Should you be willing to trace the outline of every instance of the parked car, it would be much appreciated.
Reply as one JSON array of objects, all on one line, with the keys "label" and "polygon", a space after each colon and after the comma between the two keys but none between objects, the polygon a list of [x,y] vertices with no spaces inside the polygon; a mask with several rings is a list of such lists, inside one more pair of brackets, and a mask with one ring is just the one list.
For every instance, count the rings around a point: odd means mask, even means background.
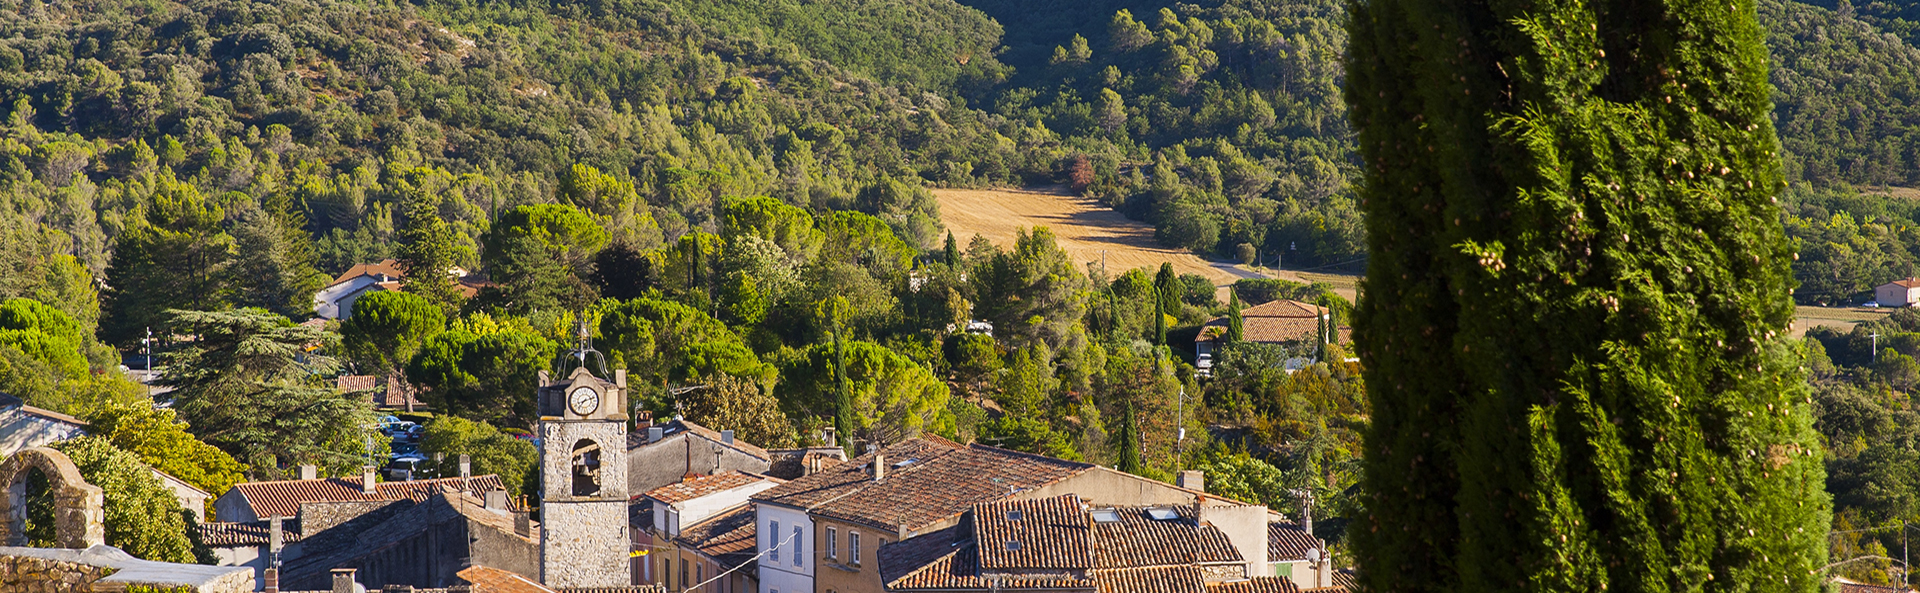
[{"label": "parked car", "polygon": [[1211,353],[1201,353],[1196,358],[1195,366],[1196,370],[1196,375],[1203,377],[1210,377],[1212,367],[1214,363]]},{"label": "parked car", "polygon": [[429,467],[429,462],[426,458],[414,453],[413,455],[398,455],[392,458],[385,467],[383,472],[389,481],[406,481],[413,480]]}]

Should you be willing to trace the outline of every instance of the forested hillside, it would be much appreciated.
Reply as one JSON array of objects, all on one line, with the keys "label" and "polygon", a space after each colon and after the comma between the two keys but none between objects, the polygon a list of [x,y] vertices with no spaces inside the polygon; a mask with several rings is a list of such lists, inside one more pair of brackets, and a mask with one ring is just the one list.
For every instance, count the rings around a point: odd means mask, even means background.
[{"label": "forested hillside", "polygon": [[[447,420],[429,435],[443,453],[484,446],[492,471],[523,472],[530,463],[500,431],[525,427],[531,377],[567,342],[582,311],[601,347],[650,386],[713,385],[677,401],[650,390],[645,406],[725,425],[766,446],[806,442],[828,423],[869,440],[932,433],[1121,466],[1147,476],[1202,465],[1222,492],[1291,509],[1293,488],[1320,488],[1330,535],[1349,517],[1358,438],[1368,416],[1358,365],[1338,362],[1282,373],[1289,359],[1346,358],[1338,345],[1227,346],[1206,383],[1181,361],[1204,320],[1229,312],[1204,279],[1155,270],[1090,270],[1036,229],[1008,249],[943,235],[931,187],[1062,185],[1154,225],[1162,242],[1212,257],[1351,271],[1366,265],[1361,219],[1351,185],[1360,170],[1343,98],[1344,4],[1338,0],[1093,1],[935,0],[592,0],[588,2],[312,0],[0,0],[0,300],[0,371],[0,390],[88,418],[141,459],[216,491],[242,476],[271,477],[302,461],[349,469],[362,463],[366,400],[335,394],[328,380],[343,373],[391,375],[417,385]],[[1778,120],[1790,179],[1788,230],[1801,241],[1802,300],[1838,302],[1889,275],[1912,273],[1919,212],[1902,199],[1858,197],[1852,187],[1920,183],[1920,115],[1913,111],[1920,53],[1872,20],[1810,5],[1768,1]],[[351,266],[387,258],[419,271],[407,293],[368,297],[365,321],[308,327],[314,290]],[[151,331],[176,401],[171,410],[148,412],[142,389],[112,371]],[[1300,298],[1347,310],[1323,288],[1271,283],[1235,293],[1238,299]],[[437,271],[472,271],[473,299]],[[958,330],[971,318],[995,324],[992,337]]]}]

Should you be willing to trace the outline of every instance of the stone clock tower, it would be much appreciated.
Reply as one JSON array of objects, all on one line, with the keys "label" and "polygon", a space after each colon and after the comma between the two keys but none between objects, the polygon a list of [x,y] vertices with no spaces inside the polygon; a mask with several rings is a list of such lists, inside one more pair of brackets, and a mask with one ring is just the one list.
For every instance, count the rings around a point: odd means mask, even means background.
[{"label": "stone clock tower", "polygon": [[[631,585],[627,507],[626,448],[627,396],[625,370],[605,373],[603,357],[589,345],[584,326],[580,348],[564,356],[578,361],[569,374],[557,382],[542,371],[537,397],[541,478],[541,580],[551,588],[598,587],[622,587]],[[599,358],[600,375],[588,371],[589,358]]]}]

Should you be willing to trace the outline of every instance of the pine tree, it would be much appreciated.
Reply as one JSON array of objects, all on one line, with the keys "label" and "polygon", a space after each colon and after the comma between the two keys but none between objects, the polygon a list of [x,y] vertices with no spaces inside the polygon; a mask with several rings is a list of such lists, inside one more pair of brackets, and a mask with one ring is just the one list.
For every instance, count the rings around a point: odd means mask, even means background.
[{"label": "pine tree", "polygon": [[1362,585],[1375,591],[1813,591],[1820,587],[1829,502],[1797,356],[1782,336],[1791,316],[1788,244],[1772,196],[1783,188],[1770,114],[1767,57],[1751,0],[1715,5],[1674,2],[1523,3],[1470,0],[1377,0],[1350,4],[1347,95],[1367,171],[1361,194],[1371,252],[1366,291],[1355,317],[1373,416],[1366,446],[1362,515],[1351,530]]},{"label": "pine tree", "polygon": [[403,290],[424,296],[450,314],[458,310],[463,299],[448,271],[454,267],[458,250],[454,238],[454,229],[438,215],[438,197],[424,192],[415,192],[404,203],[404,226],[398,234],[402,244],[399,264],[408,276]]}]

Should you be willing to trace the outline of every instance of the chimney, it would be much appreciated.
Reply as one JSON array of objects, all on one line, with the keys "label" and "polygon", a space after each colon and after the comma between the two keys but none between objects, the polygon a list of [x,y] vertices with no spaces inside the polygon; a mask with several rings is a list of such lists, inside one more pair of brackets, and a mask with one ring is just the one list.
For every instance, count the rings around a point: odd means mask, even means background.
[{"label": "chimney", "polygon": [[871,466],[871,473],[874,481],[879,481],[885,478],[885,458],[883,452],[875,451]]},{"label": "chimney", "polygon": [[1312,502],[1309,498],[1302,506],[1302,513],[1301,526],[1304,532],[1310,537],[1314,536],[1312,508]]},{"label": "chimney", "polygon": [[837,447],[837,436],[834,427],[823,427],[821,434],[821,440],[826,447]]},{"label": "chimney", "polygon": [[1201,492],[1205,492],[1204,481],[1204,475],[1202,471],[1194,470],[1186,470],[1179,473],[1176,479],[1176,484],[1178,487]]},{"label": "chimney", "polygon": [[463,479],[471,478],[471,462],[469,454],[461,454],[458,459],[459,469],[459,476]]},{"label": "chimney", "polygon": [[530,513],[525,511],[514,513],[515,525],[514,527],[516,535],[523,537],[531,537],[531,526]]},{"label": "chimney", "polygon": [[263,593],[279,593],[279,577],[277,568],[269,567],[263,570],[262,575]]},{"label": "chimney", "polygon": [[728,430],[723,430],[721,434],[722,439],[722,443],[730,445],[734,444],[735,440],[735,431],[730,429]]},{"label": "chimney", "polygon": [[283,549],[284,541],[284,519],[277,516],[270,518],[269,551],[273,559],[277,560],[279,552]]},{"label": "chimney", "polygon": [[663,427],[657,426],[650,426],[647,430],[647,443],[651,444],[660,441],[664,435],[664,431]]},{"label": "chimney", "polygon": [[356,569],[352,568],[335,568],[331,570],[332,578],[332,593],[356,593],[357,585],[355,578]]},{"label": "chimney", "polygon": [[376,490],[377,477],[376,473],[377,469],[374,465],[366,465],[362,467],[362,493],[373,494]]},{"label": "chimney", "polygon": [[649,428],[652,424],[652,413],[649,411],[641,410],[635,412],[635,431]]},{"label": "chimney", "polygon": [[506,490],[490,490],[484,493],[484,507],[491,510],[507,510],[507,502],[508,498]]},{"label": "chimney", "polygon": [[302,480],[312,480],[318,478],[317,470],[317,466],[312,464],[303,464],[299,466],[299,478]]}]

